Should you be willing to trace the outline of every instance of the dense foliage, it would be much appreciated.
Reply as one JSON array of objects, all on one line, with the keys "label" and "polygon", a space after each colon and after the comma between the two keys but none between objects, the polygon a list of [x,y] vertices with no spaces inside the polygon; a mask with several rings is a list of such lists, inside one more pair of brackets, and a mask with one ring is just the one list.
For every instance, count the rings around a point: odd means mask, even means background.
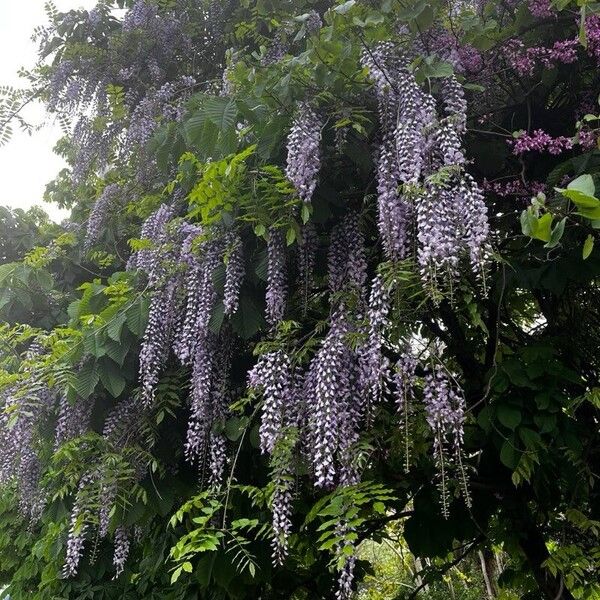
[{"label": "dense foliage", "polygon": [[374,575],[364,548],[402,538],[413,555],[426,561],[413,588],[393,587],[396,598],[412,597],[463,561],[501,551],[503,560],[495,591],[505,598],[600,598],[600,500],[596,483],[598,470],[600,253],[593,247],[600,219],[599,109],[600,6],[585,0],[472,1],[166,0],[102,0],[94,10],[60,13],[48,4],[48,24],[34,32],[41,51],[25,90],[0,90],[0,140],[7,140],[23,105],[40,98],[67,133],[56,149],[70,165],[47,187],[47,198],[73,211],[70,220],[54,227],[38,214],[2,214],[0,397],[0,580],[11,598],[351,598],[356,588],[364,598]]}]

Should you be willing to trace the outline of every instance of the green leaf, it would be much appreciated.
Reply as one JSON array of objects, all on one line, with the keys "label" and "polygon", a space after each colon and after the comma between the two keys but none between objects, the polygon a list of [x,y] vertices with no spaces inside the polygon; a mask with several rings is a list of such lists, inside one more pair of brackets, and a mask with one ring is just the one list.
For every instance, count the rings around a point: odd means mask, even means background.
[{"label": "green leaf", "polygon": [[535,238],[545,242],[549,242],[551,238],[551,229],[553,217],[550,213],[546,213],[538,219],[537,223],[537,227],[534,236]]},{"label": "green leaf", "polygon": [[595,187],[594,182],[592,176],[588,174],[585,174],[578,177],[569,183],[566,190],[572,190],[580,192],[587,196],[595,196]]},{"label": "green leaf", "polygon": [[516,448],[514,442],[515,441],[514,436],[504,441],[500,453],[500,459],[503,464],[511,470],[515,469],[518,463],[519,459],[519,452]]},{"label": "green leaf", "polygon": [[518,432],[520,437],[524,443],[527,449],[532,450],[539,448],[542,444],[541,437],[538,432],[531,429],[525,427],[521,427]]},{"label": "green leaf", "polygon": [[356,0],[348,0],[342,4],[337,6],[333,9],[336,13],[340,14],[344,14],[348,12],[356,3]]},{"label": "green leaf", "polygon": [[107,341],[105,348],[107,357],[108,356],[116,363],[121,367],[124,363],[125,359],[131,347],[131,342],[127,340],[121,342]]},{"label": "green leaf", "polygon": [[126,312],[126,322],[129,329],[132,333],[138,337],[142,336],[145,330],[148,311],[148,303],[146,299],[141,299],[140,301],[133,304]]},{"label": "green leaf", "polygon": [[531,209],[529,209],[522,212],[521,217],[521,226],[523,234],[533,238],[546,242],[550,242],[551,238],[551,229],[553,217],[550,213],[546,213],[539,218],[534,215]]},{"label": "green leaf", "polygon": [[291,227],[287,230],[286,235],[286,245],[289,246],[293,244],[296,239],[296,233],[295,228]]},{"label": "green leaf", "polygon": [[552,248],[556,247],[562,238],[564,231],[566,223],[566,217],[562,218],[552,230],[550,240],[546,243],[544,247],[548,248]]},{"label": "green leaf", "polygon": [[96,362],[94,359],[93,361],[89,361],[78,371],[75,381],[75,389],[79,395],[84,399],[87,399],[93,393],[96,386],[99,381],[99,375]]},{"label": "green leaf", "polygon": [[174,584],[179,578],[182,572],[182,567],[178,567],[173,573],[171,577],[171,584]]},{"label": "green leaf", "polygon": [[226,421],[224,431],[227,438],[232,441],[237,441],[242,435],[245,429],[248,425],[248,419],[245,417],[240,417],[234,416]]},{"label": "green leaf", "polygon": [[112,318],[109,322],[107,326],[106,330],[108,337],[116,342],[120,342],[122,329],[127,319],[126,315],[123,313],[119,313]]},{"label": "green leaf", "polygon": [[558,188],[554,189],[572,201],[577,206],[579,215],[589,219],[600,219],[600,200],[594,196],[595,190],[593,179],[590,175],[586,174],[575,179],[568,185],[566,189]]},{"label": "green leaf", "polygon": [[496,413],[500,423],[509,429],[514,430],[520,423],[522,418],[521,411],[516,407],[506,404],[502,404],[497,407]]},{"label": "green leaf", "polygon": [[582,252],[582,256],[584,260],[588,258],[589,257],[593,250],[594,244],[594,237],[590,234],[589,234],[586,239],[583,246]]},{"label": "green leaf", "polygon": [[262,307],[257,305],[252,297],[244,295],[240,298],[239,308],[233,316],[231,321],[234,331],[244,339],[249,339],[259,331],[264,324],[263,310]]},{"label": "green leaf", "polygon": [[204,104],[204,111],[206,118],[216,125],[221,133],[227,129],[232,129],[236,126],[237,108],[235,102],[231,98],[211,97]]},{"label": "green leaf", "polygon": [[105,359],[101,361],[99,372],[100,381],[109,393],[116,398],[121,395],[127,383],[121,374],[117,365],[111,359]]}]

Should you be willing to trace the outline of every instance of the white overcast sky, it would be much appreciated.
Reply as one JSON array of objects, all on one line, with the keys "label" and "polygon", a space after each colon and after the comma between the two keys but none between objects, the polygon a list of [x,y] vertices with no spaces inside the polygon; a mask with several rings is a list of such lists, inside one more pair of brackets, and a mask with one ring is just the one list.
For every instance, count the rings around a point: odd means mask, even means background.
[{"label": "white overcast sky", "polygon": [[[46,183],[53,179],[63,165],[62,160],[51,151],[61,135],[61,129],[56,125],[48,123],[41,130],[29,135],[17,130],[8,144],[0,148],[0,205],[25,208],[35,205],[41,205],[56,221],[67,215],[65,211],[61,211],[56,207],[43,202],[43,194]],[[31,35],[35,27],[46,23],[44,8],[44,0],[24,0],[20,3],[13,0],[0,0],[0,85],[11,85],[18,87],[20,83],[17,73],[20,67],[30,68],[35,64],[36,50],[35,44],[31,41]],[[60,11],[81,7],[89,9],[96,5],[96,0],[55,0],[55,4]],[[28,108],[26,115],[29,121],[38,124],[44,122],[46,116],[40,104]]]}]

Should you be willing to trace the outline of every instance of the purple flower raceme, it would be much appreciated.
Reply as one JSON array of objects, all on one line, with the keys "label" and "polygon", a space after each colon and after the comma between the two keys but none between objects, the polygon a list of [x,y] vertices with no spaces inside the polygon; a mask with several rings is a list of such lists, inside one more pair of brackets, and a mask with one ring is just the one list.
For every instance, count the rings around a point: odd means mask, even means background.
[{"label": "purple flower raceme", "polygon": [[385,343],[385,334],[389,324],[389,313],[391,306],[390,291],[387,286],[382,275],[378,274],[372,281],[368,304],[366,342],[359,348],[360,362],[360,386],[362,390],[361,395],[364,399],[365,411],[369,410],[370,405],[378,403],[381,399],[383,391],[390,376],[389,369],[389,361],[384,353]]},{"label": "purple flower raceme", "polygon": [[34,362],[44,351],[34,343],[26,354],[26,361],[33,361],[22,370],[22,379],[19,384],[6,387],[0,395],[0,435],[3,441],[0,447],[0,484],[15,483],[17,488],[19,512],[34,523],[40,516],[45,503],[45,495],[40,487],[41,467],[38,441],[41,429],[55,410],[56,399],[49,389]]},{"label": "purple flower raceme", "polygon": [[359,401],[351,391],[352,377],[354,373],[355,358],[345,339],[349,329],[342,309],[338,309],[331,319],[331,327],[310,367],[314,379],[313,396],[306,401],[309,408],[308,421],[313,466],[316,486],[328,489],[333,488],[338,480],[338,452],[343,435],[347,433],[344,428],[344,421],[349,415],[349,403]]},{"label": "purple flower raceme", "polygon": [[443,93],[443,100],[446,111],[460,135],[466,131],[467,109],[467,104],[463,88],[457,80],[456,76],[452,75],[451,77],[444,78],[442,83]]},{"label": "purple flower raceme", "polygon": [[250,386],[263,389],[263,402],[261,422],[259,433],[261,451],[266,454],[271,454],[284,430],[289,424],[289,417],[294,399],[292,368],[290,357],[282,349],[275,352],[264,354],[250,372],[248,377]]},{"label": "purple flower raceme", "polygon": [[227,459],[227,438],[222,431],[229,413],[230,395],[230,377],[233,347],[230,338],[227,334],[222,334],[219,342],[214,364],[213,387],[211,401],[211,430],[209,440],[210,452],[209,461],[209,486],[215,489],[221,488]]},{"label": "purple flower raceme", "polygon": [[483,180],[482,185],[483,191],[489,191],[494,193],[501,197],[515,196],[520,197],[525,197],[529,198],[535,196],[539,193],[547,191],[547,187],[543,182],[532,181],[524,183],[520,178],[516,178],[505,181],[491,181]]},{"label": "purple flower raceme", "polygon": [[84,548],[85,541],[85,537],[89,528],[88,522],[89,518],[88,512],[84,505],[84,495],[88,487],[95,483],[95,475],[91,473],[86,473],[79,482],[74,504],[71,512],[69,532],[67,538],[67,547],[64,565],[62,571],[63,578],[71,578],[77,575]]},{"label": "purple flower raceme", "polygon": [[314,286],[314,272],[316,260],[316,256],[319,244],[319,239],[314,224],[310,221],[303,226],[301,238],[298,244],[298,260],[299,282],[301,286],[305,312],[308,302],[308,297]]},{"label": "purple flower raceme", "polygon": [[415,185],[424,174],[423,170],[429,161],[428,154],[431,150],[437,117],[435,111],[435,102],[432,96],[422,91],[409,67],[410,59],[389,43],[383,43],[362,54],[362,65],[368,68],[377,95],[382,138],[377,158],[378,223],[385,254],[392,260],[403,259],[408,252],[413,209],[411,199],[403,193],[402,184]]},{"label": "purple flower raceme", "polygon": [[167,204],[162,204],[154,213],[150,215],[143,224],[141,230],[140,239],[150,244],[150,248],[140,250],[134,253],[130,259],[128,267],[140,269],[148,275],[149,283],[153,284],[160,279],[162,275],[161,262],[161,248],[168,240],[169,235],[168,228],[168,224],[174,216],[174,211],[172,207]]},{"label": "purple flower raceme", "polygon": [[122,526],[117,528],[115,532],[114,543],[113,565],[115,568],[115,579],[123,573],[125,564],[129,555],[130,547],[130,540],[126,529]]},{"label": "purple flower raceme", "polygon": [[427,41],[429,46],[444,60],[452,64],[456,72],[461,73],[470,73],[475,74],[480,73],[483,68],[483,59],[481,53],[474,47],[458,39],[455,34],[443,29],[434,29]]},{"label": "purple flower raceme", "polygon": [[211,421],[211,393],[213,388],[215,339],[213,334],[208,333],[205,337],[199,340],[196,346],[192,366],[191,397],[191,413],[188,428],[185,450],[186,458],[191,462],[197,461],[199,465],[203,466],[206,450],[209,440]]},{"label": "purple flower raceme", "polygon": [[88,218],[87,231],[84,247],[87,250],[99,239],[101,232],[105,225],[108,217],[115,208],[115,204],[119,197],[122,188],[117,184],[112,183],[106,185],[93,207]]},{"label": "purple flower raceme", "polygon": [[347,265],[346,263],[345,285],[346,289],[358,292],[359,297],[363,297],[365,284],[367,279],[367,271],[366,248],[364,236],[360,229],[358,213],[350,212],[345,217],[342,225],[344,230],[344,236],[346,247]]},{"label": "purple flower raceme", "polygon": [[405,469],[407,473],[410,466],[410,421],[413,411],[414,393],[414,389],[416,381],[416,370],[419,362],[408,352],[402,354],[396,363],[394,375],[395,391],[395,400],[400,417],[403,429],[405,445]]},{"label": "purple flower raceme", "polygon": [[141,398],[144,405],[149,406],[153,403],[156,389],[159,379],[159,375],[169,354],[176,317],[176,283],[170,280],[164,287],[154,290],[150,302],[148,321],[140,352],[140,359],[139,376],[141,388]]},{"label": "purple flower raceme", "polygon": [[283,467],[278,469],[273,478],[274,487],[274,491],[271,503],[273,536],[271,541],[273,562],[277,565],[282,565],[288,553],[288,539],[292,531],[292,524],[291,519],[292,511],[293,495],[292,491],[293,479],[291,469]]},{"label": "purple flower raceme", "polygon": [[[390,43],[382,43],[363,52],[361,63],[368,68],[378,101],[381,135],[377,159],[378,227],[384,251],[389,260],[405,259],[410,249],[413,226],[416,217],[416,250],[424,281],[436,284],[441,275],[448,284],[458,275],[460,260],[467,255],[478,273],[489,254],[487,250],[489,227],[482,193],[467,172],[462,136],[466,130],[467,107],[464,90],[455,76],[445,78],[440,87],[445,116],[437,115],[435,99],[420,88],[410,67],[410,57]],[[539,59],[569,61],[570,44],[556,45]],[[334,291],[340,287],[343,267],[331,268],[330,288]],[[342,242],[335,233],[330,252],[330,263],[341,265],[341,260],[335,260],[341,253],[337,248]]]},{"label": "purple flower raceme", "polygon": [[208,485],[215,489],[221,487],[226,461],[226,438],[217,430],[222,430],[229,411],[229,375],[231,367],[231,357],[232,347],[225,334],[218,337],[207,330],[196,345],[192,368],[191,395],[191,406],[185,450],[185,454],[188,461],[195,464],[202,470],[208,466]]},{"label": "purple flower raceme", "polygon": [[340,572],[338,579],[338,586],[335,596],[336,600],[350,600],[353,596],[352,584],[354,579],[354,572],[356,560],[356,556],[352,555],[346,557],[344,565]]},{"label": "purple flower raceme", "polygon": [[317,179],[321,164],[321,131],[323,127],[322,120],[315,110],[306,101],[298,104],[292,127],[287,140],[287,160],[286,175],[294,186],[300,198],[306,203],[311,202],[317,183]]},{"label": "purple flower raceme", "polygon": [[59,401],[59,407],[55,433],[55,450],[59,448],[62,444],[82,435],[88,431],[91,415],[95,400],[95,398],[91,397],[87,399],[78,399],[73,403],[69,402],[66,396],[62,395]]},{"label": "purple flower raceme", "polygon": [[433,444],[434,456],[438,470],[439,484],[443,514],[447,517],[449,500],[447,486],[450,465],[452,461],[457,463],[461,471],[465,499],[470,505],[470,499],[465,477],[462,471],[461,453],[463,437],[463,426],[465,418],[465,402],[462,390],[458,389],[453,380],[442,365],[436,364],[426,370],[424,383],[423,398],[426,414],[427,422],[434,436]]},{"label": "purple flower raceme", "polygon": [[[207,330],[214,305],[216,301],[216,293],[213,280],[214,274],[219,265],[222,249],[220,239],[205,242],[200,249],[201,257],[197,257],[190,253],[185,253],[187,265],[187,272],[185,276],[183,289],[186,305],[182,321],[179,325],[173,348],[176,355],[183,364],[188,364],[194,354],[194,349],[198,340],[203,338]],[[194,239],[200,234],[196,232],[191,234]]]},{"label": "purple flower raceme", "polygon": [[433,289],[437,288],[439,280],[447,277],[451,281],[457,274],[460,248],[456,234],[458,227],[457,220],[459,216],[454,210],[455,196],[452,189],[434,185],[430,185],[426,192],[420,197],[417,206],[418,250],[418,262],[424,279],[431,283]]},{"label": "purple flower raceme", "polygon": [[267,287],[266,296],[266,314],[267,322],[273,326],[283,319],[285,311],[287,297],[286,268],[286,246],[283,231],[272,227],[269,232],[269,238],[267,246],[268,262]]},{"label": "purple flower raceme", "polygon": [[263,354],[248,375],[248,384],[262,392],[263,402],[259,434],[261,451],[271,457],[274,490],[271,502],[273,535],[272,539],[273,559],[276,564],[282,564],[287,555],[288,539],[291,532],[292,490],[293,481],[292,470],[293,451],[296,443],[291,428],[296,427],[298,423],[297,390],[294,381],[293,369],[290,357],[282,349],[274,352]]},{"label": "purple flower raceme", "polygon": [[243,283],[245,272],[243,244],[239,234],[235,233],[230,235],[227,241],[228,247],[226,251],[226,266],[224,292],[223,305],[224,303],[224,314],[228,316],[234,315],[238,308],[239,304],[240,291]]},{"label": "purple flower raceme", "polygon": [[318,33],[322,26],[323,26],[323,22],[321,17],[317,11],[313,10],[309,14],[305,21],[305,25],[307,32],[311,35]]}]

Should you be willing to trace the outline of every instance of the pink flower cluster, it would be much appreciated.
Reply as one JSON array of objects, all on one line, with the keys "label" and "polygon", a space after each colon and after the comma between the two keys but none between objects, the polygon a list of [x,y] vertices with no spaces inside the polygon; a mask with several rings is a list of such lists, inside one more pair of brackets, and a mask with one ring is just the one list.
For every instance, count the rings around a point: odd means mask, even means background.
[{"label": "pink flower cluster", "polygon": [[484,180],[482,184],[483,190],[493,193],[501,197],[515,196],[520,197],[529,197],[536,196],[538,193],[547,191],[544,183],[536,181],[524,182],[520,179],[513,179],[505,181],[492,181]]},{"label": "pink flower cluster", "polygon": [[537,129],[531,134],[524,133],[514,140],[510,140],[507,142],[513,146],[513,154],[517,155],[521,155],[526,152],[531,151],[543,152],[546,151],[553,155],[561,154],[564,151],[572,148],[573,142],[571,138],[563,136],[553,137],[541,129]]},{"label": "pink flower cluster", "polygon": [[596,148],[598,143],[598,133],[595,131],[585,130],[581,130],[578,135],[578,140],[581,147],[586,150],[590,150]]},{"label": "pink flower cluster", "polygon": [[548,18],[553,16],[556,14],[554,9],[551,4],[551,0],[528,0],[528,7],[530,12],[534,17],[541,18]]},{"label": "pink flower cluster", "polygon": [[440,55],[443,59],[452,63],[456,71],[462,73],[477,73],[481,71],[483,67],[483,59],[481,54],[476,48],[469,44],[459,41],[456,36],[447,31],[437,33],[431,40],[431,48]]},{"label": "pink flower cluster", "polygon": [[575,39],[555,41],[552,47],[537,46],[525,48],[523,43],[519,40],[511,40],[506,47],[508,60],[511,66],[521,75],[532,75],[536,66],[540,63],[546,68],[552,68],[557,64],[571,64],[576,61],[577,55],[576,49],[579,41]]},{"label": "pink flower cluster", "polygon": [[585,21],[585,30],[587,42],[587,49],[591,56],[595,57],[598,62],[600,62],[600,15],[596,14],[592,14],[587,17]]}]

